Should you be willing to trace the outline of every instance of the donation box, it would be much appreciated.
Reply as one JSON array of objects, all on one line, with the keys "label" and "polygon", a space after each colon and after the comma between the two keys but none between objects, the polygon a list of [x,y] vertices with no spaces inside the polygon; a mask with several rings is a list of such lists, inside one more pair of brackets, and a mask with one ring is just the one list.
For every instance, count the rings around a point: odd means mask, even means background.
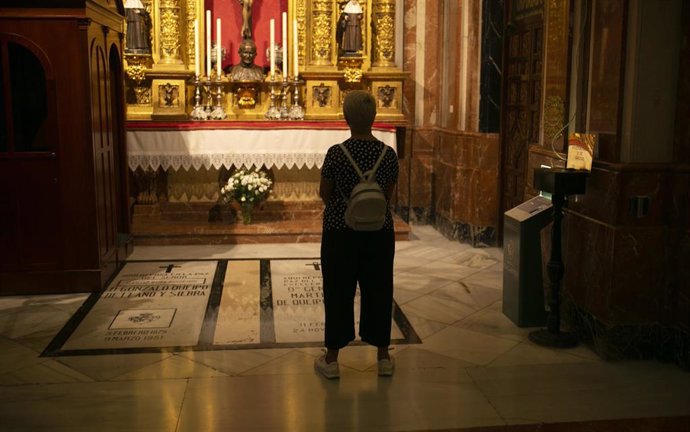
[{"label": "donation box", "polygon": [[545,307],[542,275],[541,230],[552,222],[553,212],[551,200],[537,196],[505,212],[504,217],[504,234],[503,313],[519,327],[532,327],[545,325],[547,313]]}]

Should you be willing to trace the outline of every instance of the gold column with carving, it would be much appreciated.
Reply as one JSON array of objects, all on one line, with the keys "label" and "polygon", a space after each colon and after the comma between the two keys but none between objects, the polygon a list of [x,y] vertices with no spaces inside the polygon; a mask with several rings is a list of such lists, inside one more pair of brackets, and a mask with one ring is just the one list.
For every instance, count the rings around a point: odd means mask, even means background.
[{"label": "gold column with carving", "polygon": [[182,64],[181,54],[180,31],[180,5],[179,0],[161,0],[159,8],[160,18],[160,59],[158,63],[167,65],[174,64]]},{"label": "gold column with carving", "polygon": [[565,151],[566,141],[563,132],[560,132],[567,122],[566,106],[567,90],[567,79],[569,44],[568,40],[569,14],[569,0],[548,0],[545,4],[545,27],[543,56],[544,66],[544,73],[543,80],[544,84],[542,108],[543,117],[542,124],[542,145],[550,149],[553,140],[555,149],[561,152]]},{"label": "gold column with carving", "polygon": [[394,67],[395,51],[395,0],[373,0],[373,18],[372,16],[373,28],[372,36],[373,42],[373,67]]},{"label": "gold column with carving", "polygon": [[334,49],[334,35],[333,4],[332,0],[312,0],[311,7],[311,30],[310,65],[325,66],[329,66],[334,65],[333,57]]},{"label": "gold column with carving", "polygon": [[194,49],[195,49],[194,32],[194,22],[197,15],[196,0],[187,0],[186,5],[186,50],[187,66],[190,71],[194,71],[195,67],[194,66],[196,61]]},{"label": "gold column with carving", "polygon": [[293,18],[297,20],[298,36],[298,48],[299,66],[303,69],[307,63],[306,51],[307,31],[307,24],[306,11],[307,9],[306,0],[295,0],[295,5]]}]

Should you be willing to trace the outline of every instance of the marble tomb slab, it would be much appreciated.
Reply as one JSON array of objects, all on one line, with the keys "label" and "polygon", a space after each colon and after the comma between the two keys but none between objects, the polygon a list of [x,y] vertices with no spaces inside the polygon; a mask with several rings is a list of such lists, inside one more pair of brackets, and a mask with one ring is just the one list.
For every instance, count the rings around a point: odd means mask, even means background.
[{"label": "marble tomb slab", "polygon": [[[324,322],[323,283],[319,260],[296,260],[271,260],[271,277],[273,313],[275,325],[275,337],[277,343],[315,342],[323,342],[325,330]],[[355,327],[355,335],[358,335],[361,298],[358,287],[356,292],[354,305]],[[391,338],[396,339],[404,338],[402,333],[393,319],[392,325]]]},{"label": "marble tomb slab", "polygon": [[[324,337],[323,283],[319,258],[255,259],[254,258],[187,261],[127,262],[105,291],[90,296],[43,352],[42,356],[79,355],[98,351],[111,354],[162,351],[205,350],[322,346]],[[398,305],[394,303],[391,330],[392,343],[421,343],[420,339]],[[360,296],[357,289],[353,308],[356,335],[359,330]]]},{"label": "marble tomb slab", "polygon": [[94,305],[63,346],[62,350],[112,349],[150,347],[192,346],[197,345],[217,265],[216,261],[208,262],[197,261],[167,263],[159,262],[127,263]]},{"label": "marble tomb slab", "polygon": [[213,343],[219,345],[255,344],[260,343],[260,260],[249,260],[247,261],[231,261],[227,262],[222,294],[214,336]]}]

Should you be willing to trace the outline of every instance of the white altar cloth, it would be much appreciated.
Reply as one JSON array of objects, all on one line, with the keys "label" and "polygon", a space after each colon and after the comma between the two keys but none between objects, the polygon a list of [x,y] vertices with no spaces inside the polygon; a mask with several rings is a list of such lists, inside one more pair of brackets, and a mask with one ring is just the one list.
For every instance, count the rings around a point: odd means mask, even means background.
[{"label": "white altar cloth", "polygon": [[[206,123],[200,125],[196,123],[166,128],[150,125],[138,127],[128,123],[127,137],[128,161],[130,169],[144,168],[185,169],[215,168],[237,166],[256,166],[298,168],[321,168],[328,148],[349,138],[350,134],[349,130],[343,122],[333,123],[311,123],[295,126],[282,122],[277,125],[273,123],[266,123],[259,129],[254,122],[222,128]],[[375,125],[372,133],[380,140],[397,151],[395,126]]]}]

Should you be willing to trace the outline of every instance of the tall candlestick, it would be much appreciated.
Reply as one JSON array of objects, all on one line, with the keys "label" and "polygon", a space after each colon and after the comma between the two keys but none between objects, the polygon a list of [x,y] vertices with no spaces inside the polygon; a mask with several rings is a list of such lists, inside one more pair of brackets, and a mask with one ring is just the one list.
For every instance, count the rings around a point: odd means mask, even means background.
[{"label": "tall candlestick", "polygon": [[270,72],[272,79],[275,74],[275,19],[271,19],[270,22]]},{"label": "tall candlestick", "polygon": [[299,61],[298,52],[298,37],[297,20],[293,20],[293,53],[294,51],[293,58],[294,66],[293,70],[295,81],[298,77],[299,71],[298,72],[299,67],[298,65]]},{"label": "tall candlestick", "polygon": [[198,19],[194,19],[194,54],[195,72],[195,76],[198,80],[200,74],[199,59],[199,38]]},{"label": "tall candlestick", "polygon": [[221,33],[221,19],[217,17],[216,26],[216,58],[217,56],[216,70],[218,79],[220,79],[222,70],[222,45],[221,40],[222,42]]},{"label": "tall candlestick", "polygon": [[282,16],[282,49],[283,57],[282,61],[283,71],[283,78],[286,79],[288,74],[288,57],[287,52],[288,54],[287,43],[287,13],[283,11]]},{"label": "tall candlestick", "polygon": [[207,9],[206,14],[206,68],[205,72],[210,79],[211,73],[211,28],[212,24],[211,19],[211,11]]}]

